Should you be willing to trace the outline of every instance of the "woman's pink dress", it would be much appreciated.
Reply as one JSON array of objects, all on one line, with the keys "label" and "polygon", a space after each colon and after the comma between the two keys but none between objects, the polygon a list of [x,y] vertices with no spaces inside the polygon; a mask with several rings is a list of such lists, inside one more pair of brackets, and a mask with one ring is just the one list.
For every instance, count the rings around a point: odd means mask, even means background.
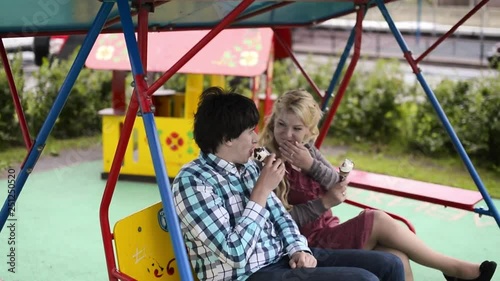
[{"label": "woman's pink dress", "polygon": [[[370,210],[366,210],[359,215],[341,224],[337,216],[333,216],[332,211],[327,211],[320,217],[316,220],[300,227],[301,233],[307,237],[310,247],[334,249],[363,249],[371,233],[373,224],[374,213]],[[318,182],[301,172],[294,169],[287,165],[287,177],[290,187],[288,198],[289,203],[293,205],[301,204],[320,197],[325,192]]]}]

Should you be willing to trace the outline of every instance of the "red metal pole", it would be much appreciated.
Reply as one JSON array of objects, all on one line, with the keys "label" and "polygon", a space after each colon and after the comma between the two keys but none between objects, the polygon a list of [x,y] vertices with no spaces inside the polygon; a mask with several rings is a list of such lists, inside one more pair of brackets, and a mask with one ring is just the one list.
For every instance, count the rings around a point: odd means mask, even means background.
[{"label": "red metal pole", "polygon": [[153,7],[147,6],[151,4],[145,4],[143,0],[139,2],[140,7],[138,17],[138,46],[143,66],[144,71],[144,75],[147,76],[147,57],[148,51],[147,53],[148,41],[148,16],[150,11],[148,9]]},{"label": "red metal pole", "polygon": [[[120,23],[120,17],[119,15],[107,21],[103,29],[104,29],[117,23]],[[152,6],[154,10],[154,8],[164,4],[170,2],[170,0],[162,1],[154,0],[156,1],[149,2]],[[132,17],[138,14],[138,10],[134,10],[136,11],[131,11],[131,15]]]},{"label": "red metal pole", "polygon": [[263,115],[264,121],[267,116],[269,116],[272,110],[272,105],[271,101],[272,89],[273,71],[274,53],[274,48],[272,45],[271,48],[266,74],[266,89],[265,93],[264,110],[264,117]]},{"label": "red metal pole", "polygon": [[318,149],[320,147],[330,127],[330,125],[341,101],[347,87],[354,71],[360,56],[362,33],[362,23],[364,15],[364,10],[367,8],[363,5],[361,6],[357,6],[355,32],[354,52],[350,63],[347,69],[344,77],[339,87],[337,95],[336,95],[331,108],[327,117],[321,128],[319,135],[316,141],[315,145]]},{"label": "red metal pole", "polygon": [[280,36],[277,32],[274,32],[274,36],[278,42],[282,47],[285,51],[291,58],[295,64],[299,69],[308,82],[311,86],[316,94],[321,98],[323,98],[323,93],[322,95],[321,91],[310,77],[303,68],[296,58],[292,50],[287,45]]},{"label": "red metal pole", "polygon": [[116,280],[125,281],[137,281],[136,279],[125,274],[116,270],[115,269],[112,273],[112,275],[117,278],[119,278]]},{"label": "red metal pole", "polygon": [[[395,219],[402,221],[403,223],[407,225],[407,226],[412,232],[416,233],[416,231],[412,223],[403,217],[384,211],[385,212],[389,215]],[[378,210],[374,208],[367,205],[346,199],[344,202],[351,205],[364,209],[367,209]]]},{"label": "red metal pole", "polygon": [[145,4],[146,0],[141,0],[139,3],[140,7],[138,17],[138,29],[137,36],[139,53],[140,55],[143,67],[143,72],[142,77],[135,77],[136,84],[136,91],[134,91],[134,95],[135,93],[139,99],[139,104],[144,112],[149,112],[150,107],[146,105],[153,103],[152,102],[151,97],[147,95],[146,91],[147,89],[147,81],[144,80],[143,77],[147,77],[147,61],[148,49],[147,51],[148,43],[148,14],[152,8],[151,3]]},{"label": "red metal pole", "polygon": [[462,24],[472,16],[481,8],[487,3],[490,1],[488,0],[484,0],[479,3],[460,20],[446,33],[442,36],[432,45],[422,54],[415,60],[416,65],[417,64],[421,61],[440,44],[447,38],[453,34]]},{"label": "red metal pole", "polygon": [[[122,280],[134,280],[134,279],[119,272],[117,268],[112,240],[113,240],[113,235],[111,231],[109,220],[109,207],[117,182],[123,160],[134,124],[137,111],[139,106],[138,101],[138,97],[135,93],[132,96],[130,102],[122,129],[121,135],[119,140],[106,185],[101,203],[100,212],[101,231],[102,233],[109,280],[114,281],[118,281],[118,277]],[[139,49],[145,73],[147,68],[147,46],[148,24],[148,19],[149,7],[143,5],[143,1],[140,1],[138,5],[139,12],[138,23],[138,41]]]},{"label": "red metal pole", "polygon": [[18,118],[20,124],[23,137],[27,150],[30,150],[32,146],[32,140],[31,140],[25,117],[18,94],[13,76],[11,70],[9,62],[3,42],[3,41],[0,37],[0,54],[7,77],[9,86]]},{"label": "red metal pole", "polygon": [[255,76],[251,79],[253,80],[252,87],[252,98],[254,101],[257,107],[259,107],[259,98],[258,94],[260,87],[260,76]]},{"label": "red metal pole", "polygon": [[114,70],[112,72],[112,107],[116,114],[116,111],[121,112],[125,112],[126,107],[125,96],[125,85],[126,71]]},{"label": "red metal pole", "polygon": [[226,27],[230,25],[236,19],[238,15],[242,13],[254,0],[244,0],[232,11],[218,24],[209,32],[191,49],[176,63],[167,71],[155,82],[150,86],[147,92],[149,96],[150,96],[167,81],[184,65],[193,57],[207,44],[218,34]]},{"label": "red metal pole", "polygon": [[[260,76],[255,76],[251,78],[252,80],[252,98],[257,108],[261,107],[260,106],[259,92],[260,84]],[[259,126],[258,125],[255,130],[257,134],[259,131],[260,123]]]},{"label": "red metal pole", "polygon": [[137,112],[139,106],[135,95],[132,95],[126,115],[123,125],[121,133],[108,177],[104,191],[100,207],[100,222],[106,260],[109,280],[114,281],[119,281],[111,272],[117,271],[113,245],[113,235],[111,231],[109,220],[109,207],[116,185],[120,171],[121,165],[123,161],[125,152],[127,148]]}]

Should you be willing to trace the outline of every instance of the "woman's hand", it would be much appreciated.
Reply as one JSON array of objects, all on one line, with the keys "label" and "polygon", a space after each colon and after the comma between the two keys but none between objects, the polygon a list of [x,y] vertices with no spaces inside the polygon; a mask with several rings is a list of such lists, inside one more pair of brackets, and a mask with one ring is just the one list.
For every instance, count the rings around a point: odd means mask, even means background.
[{"label": "woman's hand", "polygon": [[309,151],[302,143],[297,142],[285,141],[279,148],[281,156],[284,160],[296,167],[297,167],[306,172],[310,169],[313,163],[313,159]]},{"label": "woman's hand", "polygon": [[295,252],[290,259],[289,264],[292,269],[297,268],[315,268],[317,264],[317,260],[314,256],[307,252],[301,251],[297,252]]},{"label": "woman's hand", "polygon": [[336,184],[327,191],[321,198],[323,205],[326,209],[329,209],[336,206],[345,201],[346,197],[346,192],[348,183],[347,179]]}]

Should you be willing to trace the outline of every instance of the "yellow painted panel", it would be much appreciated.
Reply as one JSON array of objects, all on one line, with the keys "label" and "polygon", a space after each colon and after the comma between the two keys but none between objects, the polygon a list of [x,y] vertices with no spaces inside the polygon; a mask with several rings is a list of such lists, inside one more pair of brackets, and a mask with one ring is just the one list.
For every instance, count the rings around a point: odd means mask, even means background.
[{"label": "yellow painted panel", "polygon": [[186,81],[186,89],[185,96],[186,94],[185,103],[185,109],[184,113],[185,113],[184,117],[189,119],[194,118],[194,113],[196,109],[198,104],[199,98],[203,90],[203,74],[187,74]]},{"label": "yellow painted panel", "polygon": [[156,109],[155,115],[158,116],[171,117],[173,113],[172,112],[172,96],[170,95],[167,95],[163,96],[153,96]]},{"label": "yellow painted panel", "polygon": [[226,88],[226,85],[225,76],[221,75],[211,75],[211,86],[217,86],[222,88]]},{"label": "yellow painted panel", "polygon": [[121,131],[121,123],[123,119],[122,116],[116,116],[110,115],[108,116],[103,116],[102,127],[102,132],[103,136],[102,140],[103,148],[103,169],[108,172],[110,171],[112,162],[114,158],[116,147],[117,146]]},{"label": "yellow painted panel", "polygon": [[[167,175],[172,178],[176,176],[182,166],[197,157],[199,153],[199,149],[193,138],[193,119],[161,117],[155,117],[158,138],[162,149],[163,157],[167,170]],[[138,116],[135,121],[132,134],[128,144],[121,170],[121,174],[141,176],[155,176],[154,169],[142,118]],[[103,128],[106,127],[106,130],[103,129],[103,164],[104,172],[109,173],[114,156],[119,137],[121,124],[124,120],[124,116],[103,116]]]},{"label": "yellow painted panel", "polygon": [[162,117],[176,117],[183,118],[184,116],[185,93],[174,93],[174,94],[159,96],[153,96],[156,108],[155,116]]},{"label": "yellow painted panel", "polygon": [[138,280],[143,281],[155,280],[156,281],[168,281],[181,280],[173,248],[163,212],[163,208],[161,202],[158,203],[131,215],[117,222],[114,228],[114,233],[116,252],[118,264],[120,271]]},{"label": "yellow painted panel", "polygon": [[185,98],[185,94],[183,93],[178,93],[173,96],[172,95],[173,101],[173,113],[172,117],[180,117],[180,118],[184,117]]}]

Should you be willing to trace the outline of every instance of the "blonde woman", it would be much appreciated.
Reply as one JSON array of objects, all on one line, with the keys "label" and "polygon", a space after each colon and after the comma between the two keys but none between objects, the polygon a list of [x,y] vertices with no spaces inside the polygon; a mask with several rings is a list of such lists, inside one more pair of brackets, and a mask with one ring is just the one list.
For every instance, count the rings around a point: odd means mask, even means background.
[{"label": "blonde woman", "polygon": [[260,144],[285,161],[286,175],[275,191],[298,225],[302,234],[307,237],[309,244],[313,247],[333,249],[354,249],[377,250],[393,253],[400,257],[405,267],[406,281],[414,280],[409,261],[412,260],[422,265],[442,271],[447,281],[456,280],[490,281],[496,268],[496,262],[486,261],[480,264],[459,260],[439,253],[430,248],[405,226],[382,211],[366,210],[348,221],[341,223],[337,217],[333,215],[330,209],[342,203],[346,198],[347,181],[339,182],[339,174],[312,144],[319,133],[318,126],[322,113],[317,103],[309,93],[303,90],[293,90],[284,94],[275,102],[272,113],[266,123],[259,140]]}]

